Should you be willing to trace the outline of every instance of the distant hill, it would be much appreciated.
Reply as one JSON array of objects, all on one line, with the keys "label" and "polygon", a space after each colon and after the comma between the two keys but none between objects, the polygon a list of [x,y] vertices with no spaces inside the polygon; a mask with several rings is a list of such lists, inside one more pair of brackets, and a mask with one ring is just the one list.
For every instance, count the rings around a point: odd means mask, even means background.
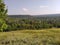
[{"label": "distant hill", "polygon": [[39,17],[60,17],[60,14],[46,14],[44,15],[8,15],[8,17],[13,18],[25,18],[23,19],[28,18],[32,18],[36,17],[34,18]]},{"label": "distant hill", "polygon": [[27,15],[8,15],[8,17],[13,18],[25,18],[23,19],[27,18],[31,18],[33,16]]},{"label": "distant hill", "polygon": [[33,16],[40,17],[51,17],[60,16],[60,14],[46,14],[44,15],[35,15]]}]

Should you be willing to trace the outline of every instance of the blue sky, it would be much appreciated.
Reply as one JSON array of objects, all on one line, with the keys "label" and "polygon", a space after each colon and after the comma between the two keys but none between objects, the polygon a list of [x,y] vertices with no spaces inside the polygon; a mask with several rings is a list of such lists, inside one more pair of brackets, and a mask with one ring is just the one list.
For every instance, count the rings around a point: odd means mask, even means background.
[{"label": "blue sky", "polygon": [[26,14],[35,15],[48,14],[53,14],[60,13],[60,0],[4,0],[4,1],[6,5],[7,7],[8,5],[8,13],[9,15],[16,14]]}]

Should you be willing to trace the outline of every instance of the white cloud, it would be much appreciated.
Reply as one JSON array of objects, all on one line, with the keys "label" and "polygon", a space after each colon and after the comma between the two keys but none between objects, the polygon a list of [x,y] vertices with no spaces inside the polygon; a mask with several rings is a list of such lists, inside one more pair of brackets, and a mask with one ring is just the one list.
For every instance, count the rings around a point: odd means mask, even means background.
[{"label": "white cloud", "polygon": [[30,10],[26,8],[22,8],[23,15],[24,14],[30,14]]},{"label": "white cloud", "polygon": [[26,8],[22,8],[23,11],[28,11],[28,9]]},{"label": "white cloud", "polygon": [[41,8],[48,8],[48,6],[46,6],[42,5],[42,6],[39,7]]}]

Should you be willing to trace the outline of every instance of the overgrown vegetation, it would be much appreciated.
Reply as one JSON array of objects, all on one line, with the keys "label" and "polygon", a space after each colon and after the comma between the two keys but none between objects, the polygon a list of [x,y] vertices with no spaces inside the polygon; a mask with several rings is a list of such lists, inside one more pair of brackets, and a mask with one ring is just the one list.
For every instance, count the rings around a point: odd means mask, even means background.
[{"label": "overgrown vegetation", "polygon": [[53,28],[55,29],[51,29],[37,30],[24,30],[11,32],[0,32],[0,45],[60,45],[60,29],[59,29]]}]

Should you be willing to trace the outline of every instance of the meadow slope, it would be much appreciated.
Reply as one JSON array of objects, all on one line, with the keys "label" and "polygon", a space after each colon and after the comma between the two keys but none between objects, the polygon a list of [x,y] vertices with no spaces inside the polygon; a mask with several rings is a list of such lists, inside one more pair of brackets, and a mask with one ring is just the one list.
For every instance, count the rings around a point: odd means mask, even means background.
[{"label": "meadow slope", "polygon": [[22,30],[18,31],[6,32],[0,32],[0,45],[60,45],[60,29],[52,28],[54,29],[49,29],[35,30]]}]

